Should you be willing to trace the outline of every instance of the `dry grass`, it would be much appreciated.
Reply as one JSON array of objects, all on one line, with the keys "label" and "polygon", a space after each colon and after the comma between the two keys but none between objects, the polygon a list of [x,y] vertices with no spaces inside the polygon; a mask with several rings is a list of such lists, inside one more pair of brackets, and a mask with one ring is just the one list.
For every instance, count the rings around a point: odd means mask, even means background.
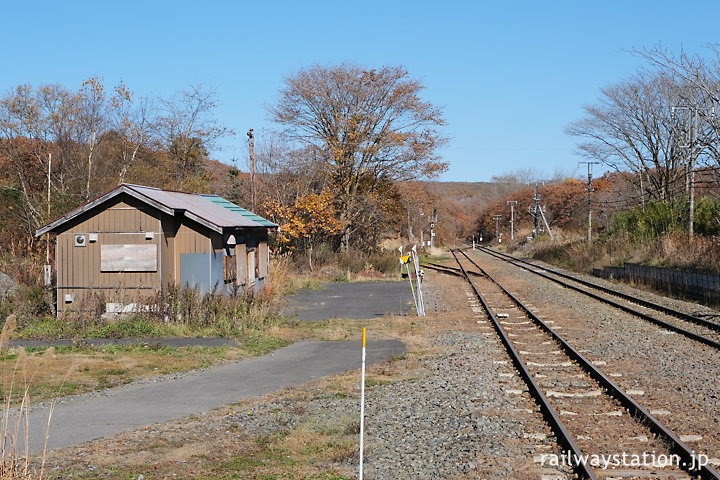
[{"label": "dry grass", "polygon": [[720,237],[695,236],[691,240],[683,233],[678,232],[664,235],[656,239],[632,243],[627,238],[609,236],[601,238],[589,244],[579,236],[563,238],[557,238],[553,241],[547,240],[534,242],[525,246],[522,250],[528,250],[536,258],[580,272],[589,272],[594,268],[601,268],[607,265],[621,266],[624,262],[634,262],[649,265],[720,272]]},{"label": "dry grass", "polygon": [[[191,347],[174,349],[141,345],[137,346],[119,347],[114,346],[90,348],[51,348],[35,350],[29,353],[23,348],[14,349],[0,360],[0,377],[5,379],[14,377],[23,379],[23,383],[27,383],[27,395],[35,403],[48,400],[58,396],[78,394],[125,384],[138,379],[190,370],[237,358],[241,352],[239,348],[222,347],[212,348]],[[6,381],[6,392],[0,392],[2,400],[7,401],[10,397],[13,405],[17,405],[22,398],[22,389],[10,386]]]},{"label": "dry grass", "polygon": [[[43,432],[32,432],[32,434],[44,434],[44,446],[38,466],[31,464],[29,451],[30,425],[29,421],[30,387],[33,377],[32,373],[28,376],[26,365],[27,356],[19,355],[15,363],[15,369],[11,372],[3,372],[1,390],[4,399],[2,412],[0,412],[0,479],[7,480],[40,480],[46,478],[45,471],[45,453],[49,432],[48,428]],[[8,319],[3,329],[1,343],[6,348],[6,334],[9,339],[15,324],[13,319]],[[46,426],[49,426],[53,411],[54,403],[50,405]],[[21,384],[20,388],[13,388],[17,383]],[[18,450],[20,445],[24,445],[24,449]],[[18,389],[20,394],[15,393]],[[17,404],[16,408],[11,407]]]}]

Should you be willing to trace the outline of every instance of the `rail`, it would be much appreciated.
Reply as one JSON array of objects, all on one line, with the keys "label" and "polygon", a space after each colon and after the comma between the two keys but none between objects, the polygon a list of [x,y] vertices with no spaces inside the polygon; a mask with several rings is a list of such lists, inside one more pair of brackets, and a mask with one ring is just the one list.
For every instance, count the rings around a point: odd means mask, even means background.
[{"label": "rail", "polygon": [[[563,446],[579,453],[579,449],[545,395],[534,380],[499,322],[471,280],[456,253],[460,253],[468,261],[485,277],[499,287],[526,316],[547,333],[560,345],[567,355],[633,415],[649,427],[651,431],[670,445],[670,449],[682,459],[688,472],[706,479],[720,480],[720,474],[708,465],[699,466],[696,470],[689,467],[696,464],[697,453],[686,444],[682,440],[596,367],[547,324],[536,315],[517,298],[483,269],[462,250],[453,250],[452,254],[486,313],[491,320],[505,347],[529,388],[544,415],[558,437]],[[585,465],[576,465],[576,474],[583,478],[596,478],[593,472]]]}]

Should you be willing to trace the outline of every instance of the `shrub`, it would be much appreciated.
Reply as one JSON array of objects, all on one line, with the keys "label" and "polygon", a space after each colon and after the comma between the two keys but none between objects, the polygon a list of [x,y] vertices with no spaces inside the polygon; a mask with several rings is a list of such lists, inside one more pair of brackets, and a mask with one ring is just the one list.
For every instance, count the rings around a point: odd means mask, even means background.
[{"label": "shrub", "polygon": [[687,202],[673,202],[647,201],[644,206],[640,205],[631,210],[617,213],[612,220],[612,225],[610,231],[613,236],[627,238],[630,242],[635,243],[645,240],[655,239],[664,234],[668,234],[677,231],[682,231],[687,222]]},{"label": "shrub", "polygon": [[696,202],[694,220],[694,230],[698,235],[713,236],[720,234],[720,200],[715,198],[701,198]]}]

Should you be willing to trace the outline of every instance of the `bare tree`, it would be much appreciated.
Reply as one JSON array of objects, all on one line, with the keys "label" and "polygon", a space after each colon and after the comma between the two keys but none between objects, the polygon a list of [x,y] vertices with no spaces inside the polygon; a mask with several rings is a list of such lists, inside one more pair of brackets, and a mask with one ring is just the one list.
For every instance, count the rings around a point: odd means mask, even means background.
[{"label": "bare tree", "polygon": [[112,127],[119,135],[119,161],[118,183],[124,183],[129,168],[135,161],[140,149],[149,145],[152,140],[152,134],[154,127],[151,112],[151,101],[146,98],[135,99],[133,93],[121,82],[115,89],[111,98],[112,114]]},{"label": "bare tree", "polygon": [[215,142],[220,138],[234,133],[229,129],[220,125],[213,115],[217,104],[215,91],[205,89],[202,85],[193,85],[168,99],[161,99],[159,103],[163,113],[157,118],[156,131],[177,169],[177,181],[181,187],[187,179],[203,174],[203,161],[207,156],[207,149],[215,146]]},{"label": "bare tree", "polygon": [[670,199],[684,187],[684,170],[682,166],[686,164],[687,151],[683,147],[682,133],[671,117],[671,106],[681,103],[690,93],[689,86],[671,74],[641,72],[631,79],[603,89],[599,104],[585,107],[586,118],[572,124],[566,129],[567,133],[586,140],[578,146],[582,154],[612,167],[618,171],[629,171],[636,174],[636,178],[647,180],[643,186],[651,196],[660,199]]},{"label": "bare tree", "polygon": [[492,181],[499,183],[505,183],[524,186],[529,184],[543,181],[544,175],[540,169],[533,167],[524,167],[502,175],[492,176]]},{"label": "bare tree", "polygon": [[[40,92],[35,91],[30,85],[22,85],[0,98],[0,153],[12,167],[13,174],[3,178],[3,188],[21,192],[23,201],[24,223],[28,233],[41,225],[46,218],[43,206],[43,191],[44,173],[48,168],[48,161],[51,150],[51,142],[54,138],[53,126],[57,126],[58,119],[54,118],[55,124],[50,120],[48,107],[53,108],[57,102],[53,102],[49,105],[43,102],[50,98],[50,87],[46,87]],[[65,97],[59,88],[52,88],[56,98]]]},{"label": "bare tree", "polygon": [[[720,45],[711,43],[708,47],[710,55],[692,54],[683,49],[676,53],[659,45],[649,48],[638,49],[631,51],[644,59],[659,72],[669,72],[686,84],[690,93],[683,99],[687,105],[698,107],[700,116],[706,117],[698,125],[698,131],[696,135],[697,156],[696,161],[699,166],[705,170],[704,179],[714,178],[715,184],[720,184],[720,177],[718,173],[720,169],[720,124],[718,120],[717,111],[720,106]],[[685,127],[686,131],[682,132],[687,139],[689,135],[687,128],[690,122],[686,122]]]},{"label": "bare tree", "polygon": [[104,130],[107,117],[104,110],[106,106],[105,101],[104,87],[100,78],[96,76],[86,81],[82,84],[79,123],[82,129],[82,139],[81,144],[86,148],[87,165],[85,195],[85,201],[89,200],[91,196],[91,181],[93,177],[93,167],[95,158],[95,154],[101,134]]},{"label": "bare tree", "polygon": [[438,133],[437,128],[445,124],[440,110],[419,97],[422,86],[419,82],[410,78],[407,71],[401,67],[388,67],[377,70],[368,70],[356,65],[345,64],[331,67],[314,66],[286,79],[277,105],[269,109],[271,119],[282,126],[287,137],[306,146],[313,152],[312,158],[322,158],[335,195],[335,200],[343,226],[339,239],[339,247],[346,252],[354,234],[366,222],[372,223],[382,203],[382,197],[394,182],[435,176],[447,168],[447,164],[440,161],[437,149],[447,141]]}]

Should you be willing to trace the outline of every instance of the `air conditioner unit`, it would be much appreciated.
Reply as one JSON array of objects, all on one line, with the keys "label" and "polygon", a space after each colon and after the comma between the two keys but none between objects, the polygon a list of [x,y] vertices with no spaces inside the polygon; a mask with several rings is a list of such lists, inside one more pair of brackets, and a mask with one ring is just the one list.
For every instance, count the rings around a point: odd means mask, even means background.
[{"label": "air conditioner unit", "polygon": [[87,239],[85,234],[75,234],[74,237],[74,246],[80,247],[84,247],[87,243]]}]

